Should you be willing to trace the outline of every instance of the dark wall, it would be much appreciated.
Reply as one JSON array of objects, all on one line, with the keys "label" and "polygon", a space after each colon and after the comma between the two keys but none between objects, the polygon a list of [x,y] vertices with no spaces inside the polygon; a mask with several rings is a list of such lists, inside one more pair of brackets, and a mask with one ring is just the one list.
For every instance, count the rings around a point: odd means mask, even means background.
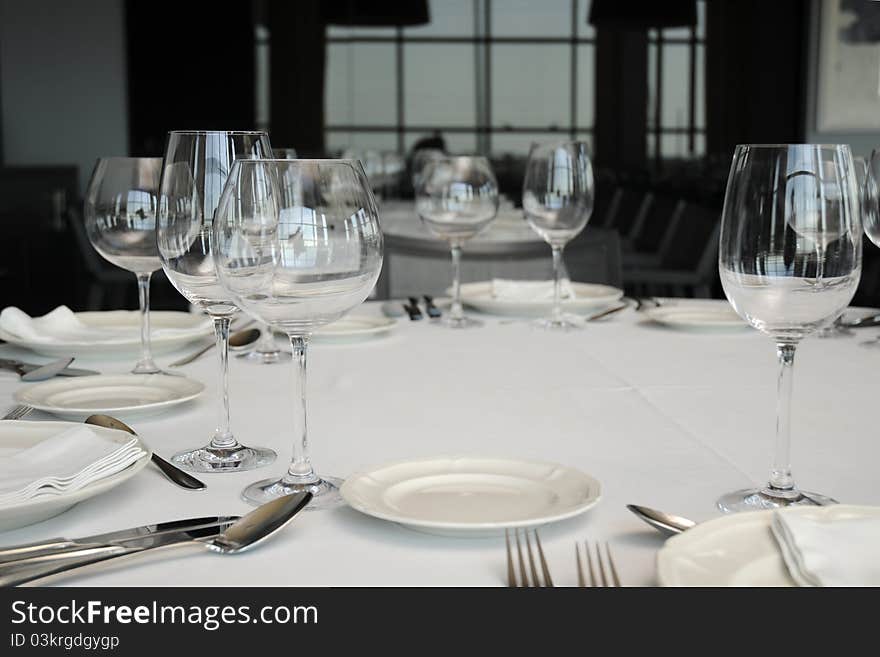
[{"label": "dark wall", "polygon": [[131,154],[141,156],[161,156],[167,131],[175,129],[253,129],[255,117],[255,56],[252,6],[250,0],[234,0],[221,3],[202,0],[185,1],[159,0],[144,1],[126,0],[126,14],[130,148]]},{"label": "dark wall", "polygon": [[809,2],[805,0],[707,0],[706,86],[707,106],[707,152],[728,162],[735,146],[740,143],[783,143],[802,142],[805,138],[807,39]]}]

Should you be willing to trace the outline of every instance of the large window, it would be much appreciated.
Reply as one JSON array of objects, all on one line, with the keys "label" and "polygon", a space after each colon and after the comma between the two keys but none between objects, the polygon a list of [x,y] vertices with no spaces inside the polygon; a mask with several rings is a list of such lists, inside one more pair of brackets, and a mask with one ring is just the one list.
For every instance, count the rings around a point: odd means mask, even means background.
[{"label": "large window", "polygon": [[[327,148],[333,152],[349,148],[408,151],[417,140],[440,132],[452,152],[526,153],[531,142],[559,136],[593,142],[595,90],[595,30],[588,22],[589,0],[430,0],[430,24],[415,27],[383,28],[329,26],[325,94]],[[705,152],[704,76],[705,0],[698,0],[698,26],[689,28],[648,31],[648,94],[646,155],[653,160],[700,156]],[[259,30],[257,67],[263,90],[258,87],[258,118],[268,126],[268,75],[259,69],[267,67],[268,33]]]}]

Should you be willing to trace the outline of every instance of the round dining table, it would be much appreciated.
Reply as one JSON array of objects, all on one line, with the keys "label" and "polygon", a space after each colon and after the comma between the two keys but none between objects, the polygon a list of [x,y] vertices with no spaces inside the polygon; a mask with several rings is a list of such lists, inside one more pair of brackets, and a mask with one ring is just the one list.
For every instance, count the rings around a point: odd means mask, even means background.
[{"label": "round dining table", "polygon": [[[765,481],[773,451],[777,370],[773,340],[748,327],[707,330],[684,330],[660,326],[631,308],[589,323],[583,330],[563,334],[536,330],[528,320],[484,316],[485,327],[455,331],[428,320],[399,319],[390,334],[354,342],[314,342],[309,355],[309,428],[312,459],[318,472],[341,477],[388,461],[444,455],[481,455],[555,462],[582,470],[601,481],[601,501],[584,514],[538,528],[555,584],[576,585],[575,543],[609,542],[623,585],[646,586],[656,584],[656,558],[665,538],[630,513],[625,504],[641,504],[702,521],[721,515],[714,505],[720,494]],[[53,580],[58,585],[131,586],[504,586],[507,574],[504,537],[461,538],[424,533],[343,507],[302,513],[283,532],[251,551],[227,557],[196,546],[105,564]],[[257,365],[232,356],[230,375],[232,426],[241,442],[275,448],[279,458],[272,466],[244,473],[199,475],[208,485],[204,492],[188,492],[173,485],[152,465],[110,492],[85,501],[58,517],[0,534],[0,547],[62,536],[69,538],[193,516],[242,514],[252,509],[239,495],[251,481],[283,473],[292,452],[292,365]],[[877,476],[880,448],[873,409],[880,390],[878,329],[864,329],[843,337],[806,339],[798,350],[794,379],[792,466],[798,485],[852,504],[880,504]],[[215,425],[218,391],[216,352],[210,352],[179,371],[208,386],[200,399],[160,415],[129,421],[149,446],[164,457],[207,440]],[[120,374],[131,366],[129,360],[82,358],[74,365]],[[13,393],[24,384],[9,372],[0,375],[0,400],[11,406]],[[47,359],[2,344],[0,355],[42,362]],[[382,304],[372,301],[354,312],[380,315]],[[187,351],[157,358],[163,366]],[[53,419],[36,411],[28,419]]]}]

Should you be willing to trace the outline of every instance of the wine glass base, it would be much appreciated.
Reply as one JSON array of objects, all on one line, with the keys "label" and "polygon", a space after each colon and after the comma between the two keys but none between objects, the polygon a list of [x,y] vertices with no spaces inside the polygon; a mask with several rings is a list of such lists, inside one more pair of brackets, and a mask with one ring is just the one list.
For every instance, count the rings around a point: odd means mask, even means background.
[{"label": "wine glass base", "polygon": [[256,482],[243,490],[242,497],[246,502],[257,506],[286,495],[303,492],[311,492],[313,496],[312,500],[304,509],[309,510],[318,510],[335,508],[343,505],[344,502],[339,492],[342,480],[331,477],[324,477],[308,483],[290,483],[282,479],[267,479]]},{"label": "wine glass base", "polygon": [[465,317],[456,318],[446,315],[442,320],[442,325],[448,328],[459,329],[483,327],[484,322],[480,320],[465,316]]},{"label": "wine glass base", "polygon": [[802,491],[795,489],[785,491],[767,487],[738,490],[722,496],[717,502],[717,506],[723,513],[732,513],[744,511],[772,510],[792,506],[825,506],[838,503],[834,499],[820,494]]},{"label": "wine glass base", "polygon": [[259,364],[273,364],[290,362],[292,359],[292,352],[285,350],[278,349],[270,351],[259,351],[255,350],[241,356],[241,360],[252,363]]},{"label": "wine glass base", "polygon": [[558,318],[545,318],[537,320],[533,323],[533,327],[544,330],[564,332],[569,331],[579,330],[584,328],[586,324],[583,318],[571,315],[563,315]]},{"label": "wine glass base", "polygon": [[178,372],[169,370],[165,370],[158,367],[147,369],[143,369],[136,367],[129,373],[136,375],[153,375],[166,376],[181,377],[185,376],[182,372]]},{"label": "wine glass base", "polygon": [[176,465],[186,470],[203,473],[232,472],[238,472],[251,470],[271,464],[277,456],[272,449],[257,447],[248,447],[240,445],[227,449],[217,449],[209,445],[198,449],[185,451],[174,455],[171,460]]}]

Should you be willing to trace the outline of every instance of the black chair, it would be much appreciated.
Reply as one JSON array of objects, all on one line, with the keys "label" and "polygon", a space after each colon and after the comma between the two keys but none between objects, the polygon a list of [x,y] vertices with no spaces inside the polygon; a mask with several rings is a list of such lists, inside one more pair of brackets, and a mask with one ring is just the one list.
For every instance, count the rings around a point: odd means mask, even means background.
[{"label": "black chair", "polygon": [[717,277],[717,258],[720,227],[720,213],[716,210],[687,203],[683,209],[669,237],[669,243],[657,266],[637,268],[624,271],[624,281],[627,288],[635,294],[639,291],[651,295],[669,294],[676,296],[710,297]]},{"label": "black chair", "polygon": [[67,218],[68,209],[78,203],[79,194],[78,167],[72,166],[21,166],[0,168],[0,220],[8,247],[4,259],[4,271],[0,281],[0,305],[16,305],[29,314],[42,314],[61,304],[70,304],[76,295],[77,283],[81,269],[75,249],[70,248],[72,237]]}]

